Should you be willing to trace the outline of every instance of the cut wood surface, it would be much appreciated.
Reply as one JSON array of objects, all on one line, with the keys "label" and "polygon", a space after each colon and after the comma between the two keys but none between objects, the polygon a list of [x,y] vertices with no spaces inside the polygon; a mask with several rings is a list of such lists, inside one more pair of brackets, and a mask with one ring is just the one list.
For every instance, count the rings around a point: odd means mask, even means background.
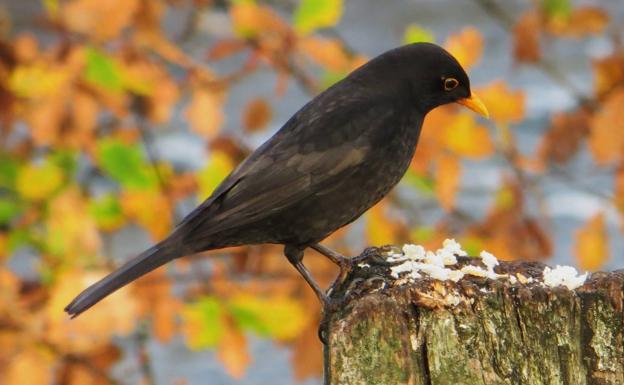
[{"label": "cut wood surface", "polygon": [[[592,274],[581,287],[571,290],[563,286],[549,287],[543,283],[544,263],[501,262],[495,269],[496,273],[512,278],[494,279],[467,275],[457,282],[435,280],[425,277],[414,280],[396,278],[387,262],[387,255],[394,249],[387,247],[382,249],[369,249],[366,255],[342,282],[336,282],[330,296],[337,305],[326,313],[325,383],[330,385],[393,384],[435,385],[550,384],[574,385],[591,384],[624,384],[623,295],[624,271]],[[457,268],[468,265],[484,266],[479,258],[461,257]]]}]

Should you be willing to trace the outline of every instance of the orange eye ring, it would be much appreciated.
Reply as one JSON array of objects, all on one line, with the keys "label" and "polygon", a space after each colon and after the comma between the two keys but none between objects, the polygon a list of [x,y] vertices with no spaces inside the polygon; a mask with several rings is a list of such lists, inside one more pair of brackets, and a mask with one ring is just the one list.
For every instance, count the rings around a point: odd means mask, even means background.
[{"label": "orange eye ring", "polygon": [[445,79],[444,80],[444,87],[445,91],[450,91],[457,87],[459,83],[457,79],[453,78],[447,78]]}]

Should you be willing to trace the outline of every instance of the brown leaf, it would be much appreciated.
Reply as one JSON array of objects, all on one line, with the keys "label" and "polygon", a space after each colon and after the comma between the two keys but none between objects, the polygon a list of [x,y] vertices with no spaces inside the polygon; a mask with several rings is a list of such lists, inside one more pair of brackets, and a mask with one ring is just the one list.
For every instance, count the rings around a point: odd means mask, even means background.
[{"label": "brown leaf", "polygon": [[602,165],[610,164],[622,158],[622,154],[624,150],[624,114],[622,114],[622,106],[624,106],[624,88],[616,91],[609,95],[608,99],[603,103],[600,109],[592,118],[590,122],[590,128],[589,147],[596,163]]},{"label": "brown leaf", "polygon": [[609,258],[608,237],[603,213],[599,213],[593,217],[580,229],[576,232],[576,242],[574,248],[574,252],[576,255],[578,264],[581,269],[594,271],[600,269]]},{"label": "brown leaf", "polygon": [[540,38],[540,22],[539,15],[534,11],[526,11],[519,19],[513,29],[514,58],[518,62],[535,62],[539,61],[541,57]]},{"label": "brown leaf", "polygon": [[450,212],[454,207],[457,193],[459,188],[461,173],[461,165],[459,159],[455,156],[446,154],[442,154],[438,159],[436,178],[436,187],[435,192],[441,207]]},{"label": "brown leaf", "polygon": [[582,107],[577,110],[570,112],[559,112],[552,115],[550,125],[548,130],[542,138],[538,150],[538,157],[540,161],[545,163],[552,162],[559,164],[563,164],[572,158],[579,150],[583,140],[589,132],[590,111]]},{"label": "brown leaf", "polygon": [[252,100],[247,104],[243,113],[243,125],[246,131],[252,132],[264,129],[271,119],[272,115],[272,111],[270,106],[264,98],[257,98]]},{"label": "brown leaf", "polygon": [[210,49],[207,54],[208,59],[213,60],[220,60],[235,54],[247,48],[247,43],[241,40],[235,39],[223,39],[214,44]]}]

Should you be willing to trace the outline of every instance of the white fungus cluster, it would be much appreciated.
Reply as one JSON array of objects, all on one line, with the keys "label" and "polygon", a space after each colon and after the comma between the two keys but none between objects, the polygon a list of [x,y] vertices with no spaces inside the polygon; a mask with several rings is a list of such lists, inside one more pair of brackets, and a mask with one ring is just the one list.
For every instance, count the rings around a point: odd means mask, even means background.
[{"label": "white fungus cluster", "polygon": [[543,281],[545,285],[551,287],[564,286],[571,290],[573,290],[581,286],[585,283],[588,274],[587,272],[581,275],[580,276],[574,267],[557,265],[554,269],[546,267],[543,272]]},{"label": "white fungus cluster", "polygon": [[[402,248],[402,253],[392,253],[388,258],[388,262],[401,262],[391,268],[391,275],[402,282],[411,282],[422,277],[424,274],[433,279],[442,281],[449,280],[457,282],[467,275],[477,276],[494,280],[502,278],[509,280],[511,284],[521,283],[526,285],[536,281],[531,277],[527,277],[520,273],[512,275],[506,274],[498,274],[493,270],[499,263],[498,259],[492,254],[486,251],[482,251],[479,256],[485,268],[479,266],[467,265],[457,269],[457,256],[467,256],[466,252],[462,249],[460,244],[453,239],[446,239],[443,243],[443,247],[434,252],[426,250],[422,245],[405,244]],[[564,286],[571,290],[575,289],[583,285],[588,274],[579,275],[574,267],[566,266],[558,266],[554,269],[546,267],[543,273],[543,280],[542,285],[549,287]]]}]

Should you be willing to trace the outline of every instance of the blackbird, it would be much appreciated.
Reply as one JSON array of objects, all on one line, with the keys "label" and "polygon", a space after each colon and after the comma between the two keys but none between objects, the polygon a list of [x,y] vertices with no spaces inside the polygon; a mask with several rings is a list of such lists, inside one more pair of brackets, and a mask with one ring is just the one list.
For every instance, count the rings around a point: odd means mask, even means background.
[{"label": "blackbird", "polygon": [[325,292],[320,288],[302,262],[305,248],[313,248],[340,266],[342,272],[350,268],[350,260],[318,243],[336,230],[352,222],[381,199],[400,181],[412,159],[425,115],[435,107],[452,102],[462,104],[487,118],[488,112],[484,105],[471,91],[468,76],[455,58],[441,47],[428,43],[415,43],[390,50],[374,58],[314,98],[293,115],[274,135],[257,149],[232,172],[205,201],[184,218],[167,238],[145,251],[81,293],[65,308],[66,312],[75,317],[118,289],[173,259],[202,251],[247,244],[284,244],[284,255],[306,280],[324,304],[329,303]]}]

